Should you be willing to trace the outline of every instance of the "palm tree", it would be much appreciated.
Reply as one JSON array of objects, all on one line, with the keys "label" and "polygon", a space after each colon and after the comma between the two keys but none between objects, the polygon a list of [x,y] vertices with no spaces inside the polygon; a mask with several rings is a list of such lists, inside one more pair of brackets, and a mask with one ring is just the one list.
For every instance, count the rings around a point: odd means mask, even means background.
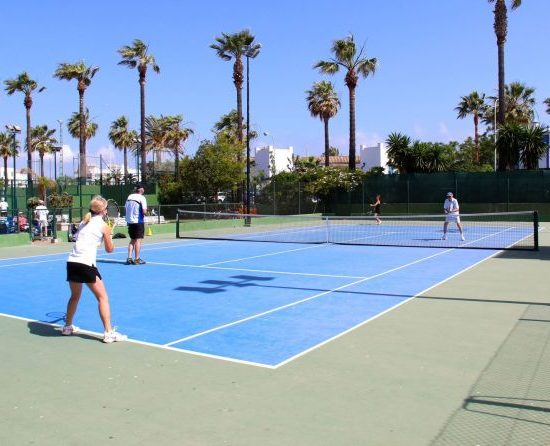
[{"label": "palm tree", "polygon": [[535,92],[535,89],[519,82],[513,82],[510,84],[505,86],[506,110],[505,122],[510,123],[514,122],[520,124],[527,125],[531,124],[534,118],[534,108],[536,101],[533,96]]},{"label": "palm tree", "polygon": [[254,43],[255,36],[252,35],[249,30],[244,30],[237,33],[231,34],[222,33],[222,37],[216,37],[217,43],[209,46],[214,49],[219,57],[226,61],[235,60],[233,67],[233,81],[236,89],[237,97],[238,136],[239,143],[243,143],[243,122],[242,99],[242,91],[244,78],[243,73],[243,66],[242,57],[248,57],[255,58],[259,53],[261,45]]},{"label": "palm tree", "polygon": [[85,177],[87,172],[86,165],[86,144],[87,110],[85,114],[84,99],[84,94],[86,90],[90,85],[92,79],[98,71],[99,67],[86,66],[84,61],[72,64],[66,63],[60,63],[53,76],[61,80],[77,80],[77,88],[79,95],[79,109],[78,116],[80,120],[79,124],[80,130],[75,133],[79,138],[79,148],[80,164],[79,178]]},{"label": "palm tree", "polygon": [[36,151],[39,153],[40,163],[40,176],[44,176],[44,154],[52,152],[57,141],[53,136],[56,130],[54,129],[49,129],[47,125],[43,125],[31,128],[31,151]]},{"label": "palm tree", "polygon": [[377,66],[377,58],[364,58],[364,45],[357,51],[353,35],[350,35],[346,38],[334,41],[333,45],[331,49],[334,55],[329,61],[320,61],[313,67],[320,70],[322,73],[333,74],[339,71],[340,67],[346,70],[345,83],[349,91],[349,169],[354,171],[356,166],[355,121],[355,92],[359,79],[359,75],[365,78],[372,74],[374,74]]},{"label": "palm tree", "polygon": [[141,181],[146,183],[146,148],[145,98],[145,89],[146,77],[148,66],[151,66],[154,72],[160,73],[160,68],[156,63],[155,57],[148,53],[148,46],[142,41],[138,39],[134,39],[132,45],[122,47],[117,51],[123,59],[117,64],[126,66],[131,69],[137,68],[139,74],[140,96],[140,134],[141,146],[140,150],[141,162]]},{"label": "palm tree", "polygon": [[457,111],[459,119],[463,119],[469,115],[473,115],[474,127],[474,140],[476,151],[475,159],[478,164],[480,159],[479,144],[479,135],[478,130],[479,120],[483,115],[486,108],[485,102],[485,94],[479,95],[478,91],[474,91],[467,96],[461,97],[461,101],[455,109]]},{"label": "palm tree", "polygon": [[307,95],[306,99],[308,103],[308,109],[313,117],[319,117],[324,123],[324,146],[325,167],[329,166],[330,145],[329,142],[329,119],[336,115],[340,106],[340,101],[332,83],[327,81],[322,81],[313,84],[313,89],[306,91]]},{"label": "palm tree", "polygon": [[183,118],[180,114],[175,116],[168,117],[169,121],[167,144],[174,152],[174,160],[175,168],[174,175],[175,181],[179,181],[179,155],[183,153],[182,143],[186,141],[193,132],[192,128],[182,127],[181,126]]},{"label": "palm tree", "polygon": [[548,98],[543,101],[544,103],[547,107],[546,111],[549,115],[550,113],[550,98]]},{"label": "palm tree", "polygon": [[161,162],[161,152],[166,149],[167,145],[169,125],[168,126],[169,120],[164,116],[156,117],[151,115],[151,116],[146,117],[145,124],[146,145],[147,149],[153,151],[153,161],[158,166]]},{"label": "palm tree", "polygon": [[33,103],[32,94],[35,89],[39,93],[45,90],[46,87],[39,87],[36,81],[30,78],[27,72],[23,72],[14,79],[9,79],[4,81],[6,91],[9,96],[16,92],[22,92],[24,95],[24,104],[26,111],[26,135],[27,157],[27,178],[29,186],[32,188],[32,151],[29,149],[31,141],[31,113],[30,113]]},{"label": "palm tree", "polygon": [[109,133],[109,138],[115,147],[123,151],[124,163],[124,178],[128,179],[128,149],[134,146],[137,136],[137,132],[128,128],[128,120],[125,116],[121,116],[112,122]]},{"label": "palm tree", "polygon": [[537,169],[538,167],[539,160],[546,152],[547,147],[545,140],[545,135],[546,129],[537,125],[532,125],[525,128],[523,146],[520,155],[520,160],[526,169]]},{"label": "palm tree", "polygon": [[[8,168],[8,159],[14,156],[13,149],[13,139],[11,135],[7,133],[0,132],[0,155],[3,159],[4,185],[4,196],[7,196],[6,190],[7,192],[8,182],[9,184],[7,166]],[[17,149],[15,149],[15,156],[19,155],[18,154]],[[13,173],[15,179],[15,170]]]},{"label": "palm tree", "polygon": [[410,150],[411,141],[409,137],[400,133],[394,133],[389,134],[386,140],[386,144],[388,147],[387,153],[388,159],[388,165],[393,168],[398,170],[400,174],[407,174],[411,169],[411,148]]},{"label": "palm tree", "polygon": [[[98,125],[90,120],[89,114],[89,110],[86,108],[83,120],[80,113],[74,112],[68,120],[67,123],[67,128],[70,135],[74,138],[83,139],[86,141],[94,137],[97,133]],[[80,160],[79,169],[79,174],[80,178],[87,178],[87,173],[88,171],[86,163],[86,156],[82,156],[78,159]],[[82,133],[81,123],[85,121],[84,133]]]},{"label": "palm tree", "polygon": [[525,128],[517,123],[506,123],[499,127],[497,143],[498,161],[498,170],[515,170],[520,160],[520,149],[523,145]]},{"label": "palm tree", "polygon": [[[497,116],[497,122],[500,126],[505,123],[505,116],[507,105],[505,101],[505,90],[504,92],[505,80],[504,53],[504,47],[507,35],[507,24],[508,26],[506,0],[489,0],[490,3],[495,3],[494,16],[494,29],[497,40],[498,56],[498,96],[500,107],[499,105]],[[521,6],[521,0],[510,0],[512,9],[515,9]]]}]

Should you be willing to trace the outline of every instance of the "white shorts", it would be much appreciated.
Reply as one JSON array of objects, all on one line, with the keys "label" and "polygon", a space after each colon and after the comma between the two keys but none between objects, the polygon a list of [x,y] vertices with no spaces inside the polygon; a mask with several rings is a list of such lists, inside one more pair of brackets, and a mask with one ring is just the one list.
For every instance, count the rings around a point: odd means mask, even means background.
[{"label": "white shorts", "polygon": [[446,214],[446,222],[451,222],[460,223],[460,216],[457,214]]}]

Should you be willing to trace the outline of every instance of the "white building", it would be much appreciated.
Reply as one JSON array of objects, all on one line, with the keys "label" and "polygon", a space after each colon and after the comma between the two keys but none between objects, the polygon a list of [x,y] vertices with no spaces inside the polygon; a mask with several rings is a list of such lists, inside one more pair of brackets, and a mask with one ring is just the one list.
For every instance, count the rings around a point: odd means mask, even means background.
[{"label": "white building", "polygon": [[[102,169],[97,166],[93,164],[87,164],[87,180],[93,182],[99,180],[101,176],[105,179],[111,174],[115,172],[119,173],[122,177],[124,174],[124,166],[112,163],[110,164],[104,165]],[[136,176],[136,169],[128,167],[128,174],[131,175]],[[78,177],[78,171],[75,171],[74,175]]]},{"label": "white building", "polygon": [[265,178],[269,178],[275,174],[286,171],[287,172],[292,170],[293,166],[293,147],[291,146],[285,149],[279,148],[269,145],[270,146],[257,147],[255,150],[255,169],[256,173],[262,172]]},{"label": "white building", "polygon": [[[16,168],[16,174],[15,178],[16,182],[16,187],[25,187],[27,180],[27,174],[22,172]],[[11,186],[13,181],[13,168],[7,167],[8,181],[8,186]],[[0,179],[4,179],[5,177],[3,165],[0,165]]]},{"label": "white building", "polygon": [[367,147],[361,144],[359,152],[360,162],[360,166],[363,171],[367,171],[374,167],[383,167],[386,174],[390,173],[390,169],[387,165],[388,161],[387,149],[384,143],[379,143],[373,147]]}]

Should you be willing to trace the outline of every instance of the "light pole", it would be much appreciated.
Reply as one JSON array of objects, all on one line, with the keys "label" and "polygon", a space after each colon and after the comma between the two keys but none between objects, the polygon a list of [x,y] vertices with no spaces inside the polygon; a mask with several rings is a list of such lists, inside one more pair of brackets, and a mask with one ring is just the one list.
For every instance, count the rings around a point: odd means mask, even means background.
[{"label": "light pole", "polygon": [[498,98],[494,98],[494,147],[494,170],[496,173],[497,169],[497,112]]},{"label": "light pole", "polygon": [[[16,187],[16,157],[17,151],[16,134],[21,132],[21,127],[13,124],[9,124],[5,126],[8,131],[12,136],[13,141],[12,142],[13,167],[12,197],[12,212],[14,212],[16,208],[16,199],[15,195]],[[7,183],[5,186],[5,191],[7,191]]]},{"label": "light pole", "polygon": [[[63,140],[62,125],[64,121],[60,119],[56,120],[59,124],[59,129],[60,131],[59,136],[60,156],[60,176],[63,176]],[[54,174],[56,180],[57,176],[57,170]]]}]

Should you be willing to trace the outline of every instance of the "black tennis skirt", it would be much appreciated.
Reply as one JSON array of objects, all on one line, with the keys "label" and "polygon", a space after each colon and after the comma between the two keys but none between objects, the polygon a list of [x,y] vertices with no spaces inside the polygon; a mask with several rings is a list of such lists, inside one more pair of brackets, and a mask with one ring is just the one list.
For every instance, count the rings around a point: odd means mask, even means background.
[{"label": "black tennis skirt", "polygon": [[102,279],[97,267],[75,262],[67,262],[67,281],[71,282],[82,283],[95,283],[97,278]]}]

